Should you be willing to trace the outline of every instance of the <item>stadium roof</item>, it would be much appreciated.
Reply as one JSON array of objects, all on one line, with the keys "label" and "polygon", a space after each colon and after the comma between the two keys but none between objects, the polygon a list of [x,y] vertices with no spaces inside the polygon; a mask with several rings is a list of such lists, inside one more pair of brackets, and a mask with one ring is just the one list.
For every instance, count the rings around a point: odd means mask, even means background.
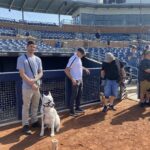
[{"label": "stadium roof", "polygon": [[95,3],[89,3],[73,0],[0,0],[0,7],[9,9],[10,10],[12,9],[17,10],[21,10],[31,12],[38,12],[47,13],[58,14],[71,15],[75,12],[74,11],[81,7],[89,7],[100,8],[104,7],[109,8],[120,8],[127,7],[132,8],[136,7],[138,8],[142,6],[143,7],[150,7],[150,4],[141,4],[143,5],[137,4],[115,4],[107,5]]},{"label": "stadium roof", "polygon": [[22,10],[30,12],[37,12],[48,13],[59,14],[59,12],[62,14],[70,14],[72,10],[76,8],[76,5],[75,7],[74,2],[72,2],[69,0],[0,0],[0,7],[6,8],[10,10],[12,9],[17,10]]}]

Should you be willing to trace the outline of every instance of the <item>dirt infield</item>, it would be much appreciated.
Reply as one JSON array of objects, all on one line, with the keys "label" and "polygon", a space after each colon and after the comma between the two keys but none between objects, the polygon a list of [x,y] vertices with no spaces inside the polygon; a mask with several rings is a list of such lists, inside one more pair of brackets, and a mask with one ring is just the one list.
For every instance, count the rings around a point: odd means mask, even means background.
[{"label": "dirt infield", "polygon": [[[75,118],[64,115],[61,116],[62,121],[61,129],[60,133],[54,137],[59,140],[59,150],[150,150],[150,107],[144,108],[139,108],[138,103],[134,101],[124,100],[116,105],[117,111],[110,111],[106,114],[102,113],[100,106],[92,106],[87,109],[85,115]],[[39,133],[40,133],[39,129],[33,131],[33,134],[30,136],[22,135],[21,128],[20,124],[0,128],[0,150],[50,150],[51,144],[51,137],[49,137],[49,132],[47,129],[45,136],[42,138],[40,138]]]}]

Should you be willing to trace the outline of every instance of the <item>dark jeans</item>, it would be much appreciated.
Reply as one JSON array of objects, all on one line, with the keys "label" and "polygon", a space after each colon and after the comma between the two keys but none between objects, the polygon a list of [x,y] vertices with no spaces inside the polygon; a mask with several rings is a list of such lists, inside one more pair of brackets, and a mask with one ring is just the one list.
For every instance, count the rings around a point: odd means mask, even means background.
[{"label": "dark jeans", "polygon": [[83,91],[83,82],[79,81],[79,83],[78,84],[74,86],[75,85],[72,85],[72,89],[70,101],[70,111],[73,112],[74,112],[74,104],[76,104],[76,109],[78,109],[80,107],[81,99]]}]

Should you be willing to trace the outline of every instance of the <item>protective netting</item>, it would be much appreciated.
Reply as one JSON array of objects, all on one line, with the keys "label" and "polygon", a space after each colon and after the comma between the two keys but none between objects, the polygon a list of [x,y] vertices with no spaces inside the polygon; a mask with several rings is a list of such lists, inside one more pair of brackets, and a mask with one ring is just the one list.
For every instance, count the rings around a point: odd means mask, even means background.
[{"label": "protective netting", "polygon": [[94,75],[84,76],[83,85],[83,90],[82,103],[84,103],[96,101],[99,99],[99,94],[100,90],[99,86],[100,88],[100,76],[98,73]]},{"label": "protective netting", "polygon": [[54,101],[56,105],[57,108],[64,108],[65,106],[65,102],[66,104],[65,99],[65,78],[53,79],[44,78],[42,81],[41,92],[41,94],[48,94],[49,90],[50,91],[54,99]]},{"label": "protective netting", "polygon": [[6,82],[0,81],[0,123],[3,119],[3,121],[8,120],[16,119],[17,117],[17,109],[16,94],[15,81],[4,81]]},{"label": "protective netting", "polygon": [[[19,120],[18,116],[21,116],[21,98],[22,100],[21,93],[21,89],[17,89],[21,87],[21,82],[18,82],[17,77],[14,80],[10,81],[11,77],[11,73],[8,81],[3,81],[3,78],[1,78],[0,85],[0,123],[9,122],[13,120]],[[54,99],[55,104],[57,109],[63,109],[68,107],[69,99],[68,95],[71,91],[71,89],[69,89],[69,82],[67,82],[67,78],[63,75],[58,77],[57,74],[52,75],[54,76],[47,77],[48,73],[47,75],[45,74],[46,75],[42,80],[42,84],[40,89],[41,95],[44,94],[48,94],[49,92],[50,91]],[[100,79],[99,74],[99,70],[96,70],[89,75],[85,75],[83,80],[84,84],[83,89],[82,104],[86,104],[97,101],[99,98],[99,81]],[[7,79],[8,77],[8,73],[6,77]],[[51,73],[53,72],[48,72]],[[58,72],[61,73],[63,72]]]}]

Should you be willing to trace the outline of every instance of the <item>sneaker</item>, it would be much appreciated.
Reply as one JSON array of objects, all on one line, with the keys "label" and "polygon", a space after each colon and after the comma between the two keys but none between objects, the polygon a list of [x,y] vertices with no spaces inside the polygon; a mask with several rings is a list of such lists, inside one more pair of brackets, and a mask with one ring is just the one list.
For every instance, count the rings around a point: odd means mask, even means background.
[{"label": "sneaker", "polygon": [[140,106],[142,109],[145,105],[145,103],[141,102],[140,105]]},{"label": "sneaker", "polygon": [[25,134],[30,135],[32,134],[30,128],[29,130],[29,125],[25,125],[24,127],[23,125],[23,131]]},{"label": "sneaker", "polygon": [[31,125],[34,129],[35,128],[41,127],[40,123],[38,121],[34,123]]},{"label": "sneaker", "polygon": [[109,109],[115,111],[116,111],[116,108],[115,110],[114,105],[109,105]]},{"label": "sneaker", "polygon": [[107,106],[104,106],[102,112],[107,112],[108,109]]},{"label": "sneaker", "polygon": [[81,108],[76,108],[75,111],[77,113],[84,113],[85,111]]}]

